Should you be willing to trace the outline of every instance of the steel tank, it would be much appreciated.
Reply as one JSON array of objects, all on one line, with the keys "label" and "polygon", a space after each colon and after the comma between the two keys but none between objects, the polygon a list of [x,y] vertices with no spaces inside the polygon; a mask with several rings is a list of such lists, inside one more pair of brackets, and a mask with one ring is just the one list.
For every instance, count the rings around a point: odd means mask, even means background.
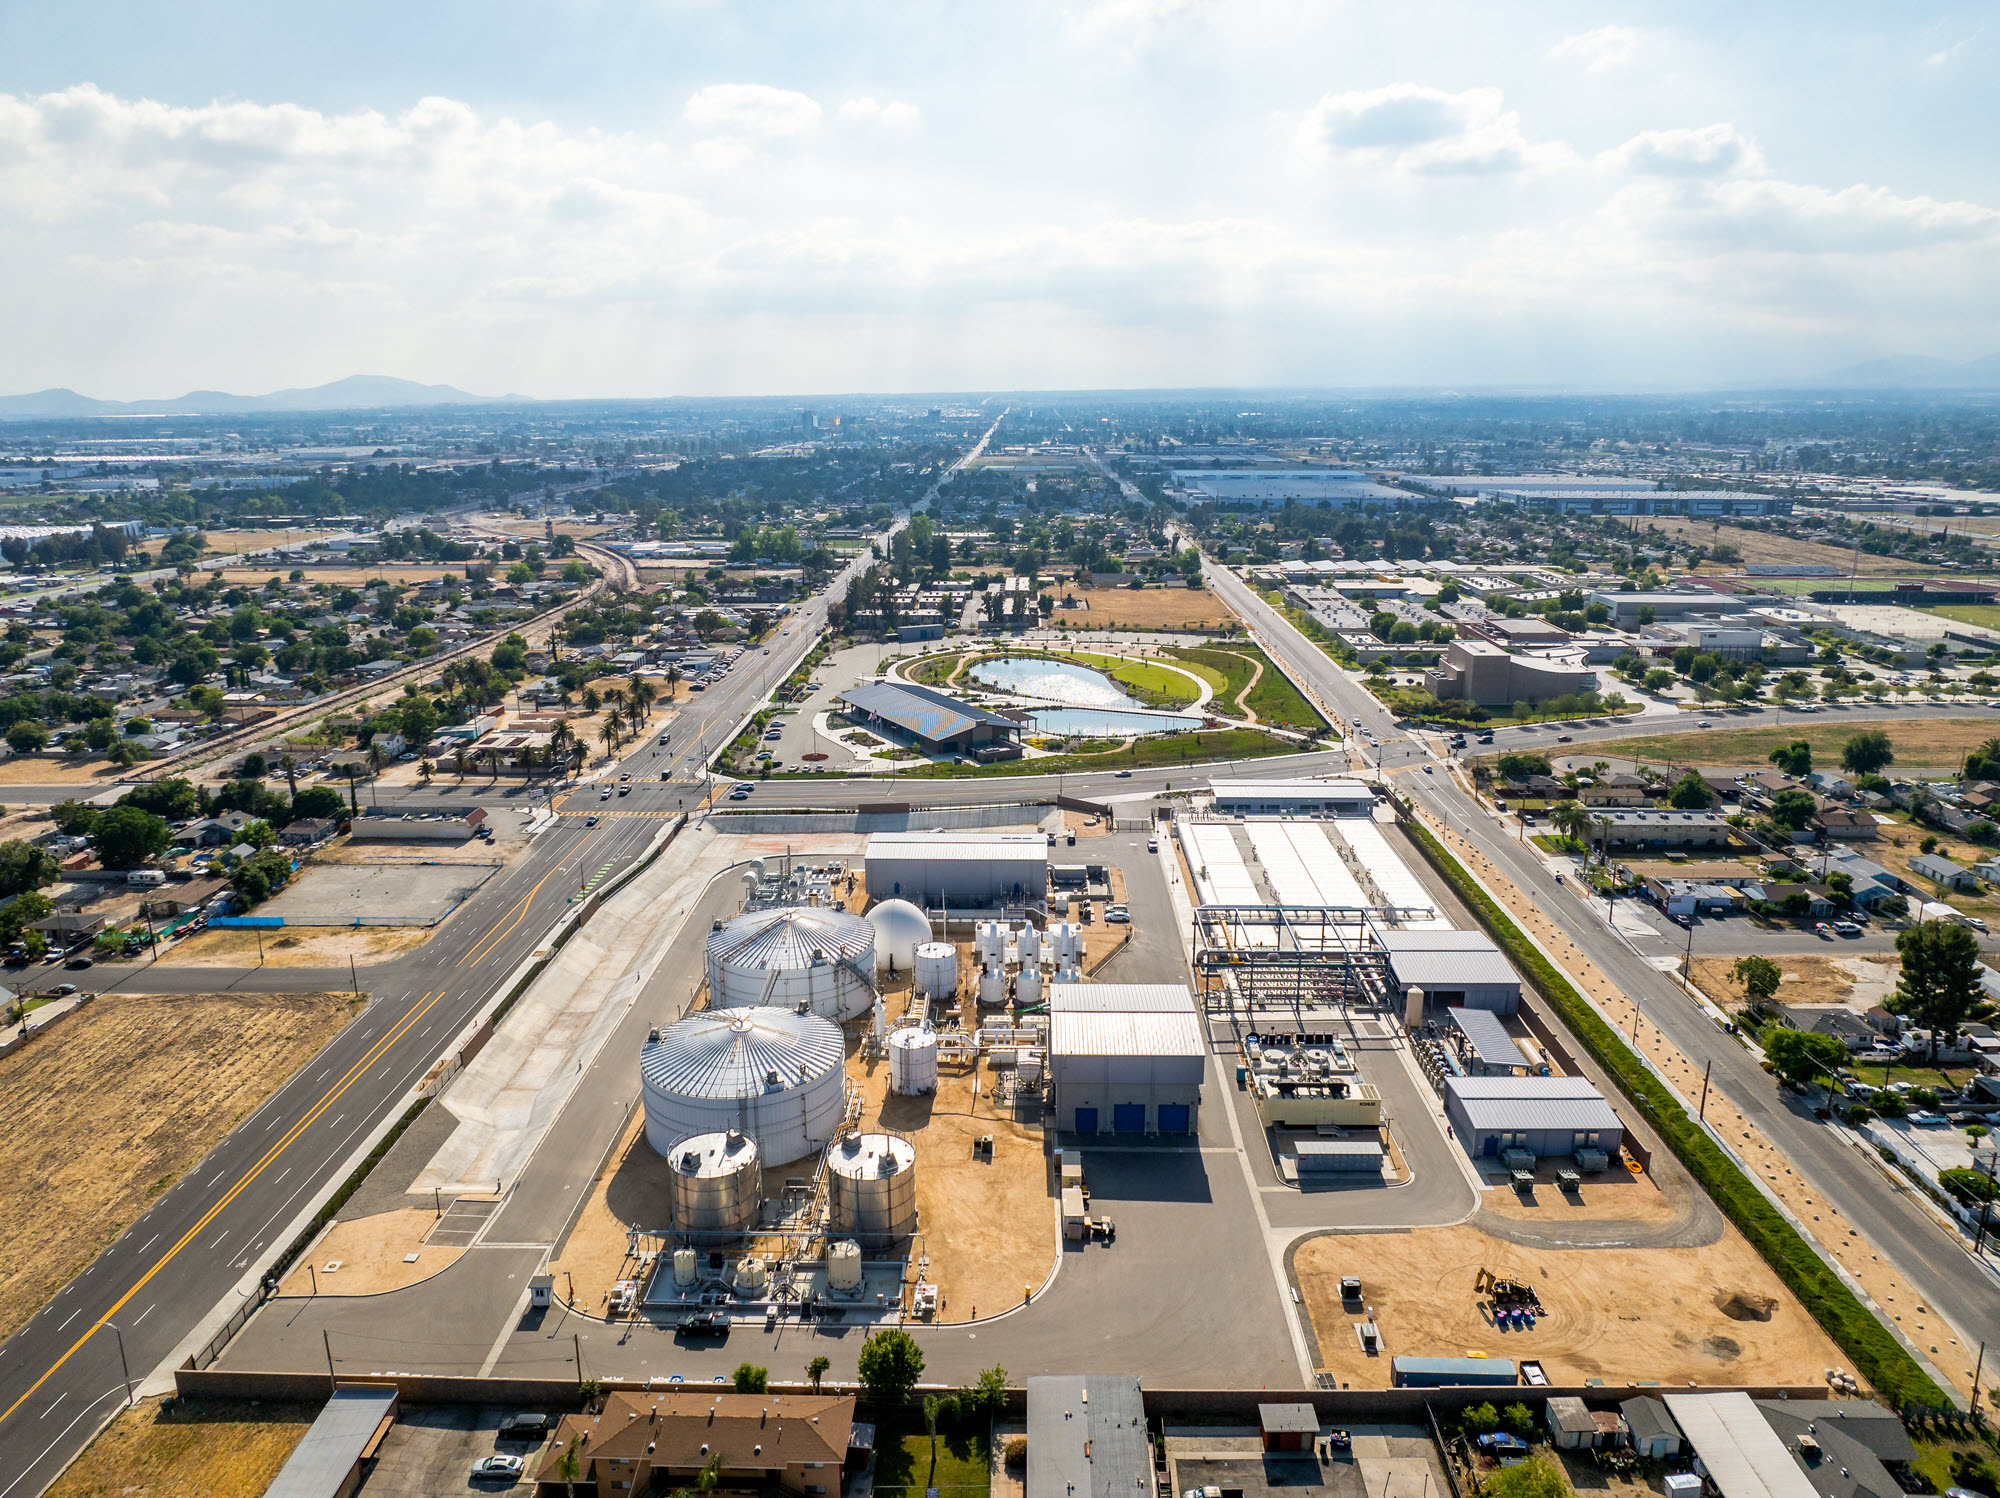
[{"label": "steel tank", "polygon": [[814,1013],[747,1005],[742,1008],[699,1011],[655,1032],[639,1055],[648,1142],[666,1159],[677,1142],[693,1136],[734,1130],[751,1137],[766,1164],[780,1164],[815,1152],[837,1133],[845,1113],[844,1039],[838,1026]]},{"label": "steel tank", "polygon": [[748,1136],[733,1130],[692,1136],[676,1143],[666,1155],[671,1166],[673,1227],[676,1231],[728,1233],[748,1231],[756,1222],[761,1205],[761,1168],[757,1146]]},{"label": "steel tank", "polygon": [[717,1008],[762,1005],[794,1010],[802,1001],[814,1012],[839,1022],[866,1014],[872,1002],[875,955],[875,928],[858,916],[820,908],[792,906],[752,912],[726,922],[708,937],[706,958],[711,1006]]},{"label": "steel tank", "polygon": [[887,1043],[890,1071],[890,1091],[898,1095],[916,1095],[935,1092],[938,1084],[938,1049],[936,1033],[927,1029],[906,1028],[891,1033]]},{"label": "steel tank", "polygon": [[925,997],[939,1000],[952,998],[956,991],[958,972],[957,949],[949,942],[925,942],[915,948],[915,990]]},{"label": "steel tank", "polygon": [[851,1237],[865,1247],[884,1247],[917,1231],[916,1160],[914,1145],[905,1137],[884,1133],[854,1133],[836,1142],[828,1151],[827,1160],[832,1233]]}]

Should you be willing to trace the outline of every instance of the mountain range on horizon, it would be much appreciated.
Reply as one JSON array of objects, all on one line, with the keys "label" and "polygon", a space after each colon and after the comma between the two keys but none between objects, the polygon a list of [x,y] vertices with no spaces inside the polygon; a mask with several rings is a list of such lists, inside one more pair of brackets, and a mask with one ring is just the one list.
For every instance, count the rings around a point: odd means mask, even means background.
[{"label": "mountain range on horizon", "polygon": [[[171,399],[124,401],[98,399],[61,386],[21,395],[0,396],[0,419],[85,418],[96,416],[215,415],[412,408],[536,403],[534,398],[519,395],[481,396],[445,384],[426,384],[391,376],[359,375],[313,387],[289,388],[254,397],[200,389]],[[1965,363],[1924,356],[1891,356],[1862,361],[1817,377],[1735,388],[1985,392],[2000,391],[2000,351]]]}]

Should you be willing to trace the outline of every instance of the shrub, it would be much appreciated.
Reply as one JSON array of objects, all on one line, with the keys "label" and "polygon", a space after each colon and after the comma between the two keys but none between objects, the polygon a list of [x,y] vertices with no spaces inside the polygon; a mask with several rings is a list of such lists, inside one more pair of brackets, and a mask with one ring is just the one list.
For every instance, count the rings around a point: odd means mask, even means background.
[{"label": "shrub", "polygon": [[1962,1167],[1940,1170],[1938,1178],[1940,1186],[1958,1200],[1969,1205],[1987,1201],[2000,1200],[2000,1186],[1982,1172]]},{"label": "shrub", "polygon": [[1016,1435],[1007,1438],[1003,1448],[1003,1457],[1006,1468],[1025,1468],[1027,1453],[1027,1443],[1025,1437]]}]

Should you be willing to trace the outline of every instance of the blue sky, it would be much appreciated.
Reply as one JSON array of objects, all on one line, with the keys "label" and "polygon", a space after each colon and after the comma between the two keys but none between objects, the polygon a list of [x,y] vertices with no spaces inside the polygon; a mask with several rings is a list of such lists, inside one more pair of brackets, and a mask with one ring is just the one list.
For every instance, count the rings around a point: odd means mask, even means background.
[{"label": "blue sky", "polygon": [[0,1],[0,391],[61,384],[112,397],[279,388],[369,371],[540,396],[1216,385],[1542,384],[1637,389],[1789,379],[1883,354],[1970,359],[2000,349],[2000,102],[1991,6],[1265,4],[1250,0],[1076,0],[1070,4],[603,4],[54,6]]}]

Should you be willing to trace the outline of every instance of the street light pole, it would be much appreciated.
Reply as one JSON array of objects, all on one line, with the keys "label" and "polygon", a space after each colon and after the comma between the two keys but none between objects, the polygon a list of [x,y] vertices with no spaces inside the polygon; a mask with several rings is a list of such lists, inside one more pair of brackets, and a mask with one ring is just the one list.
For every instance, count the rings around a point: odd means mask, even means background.
[{"label": "street light pole", "polygon": [[99,1320],[96,1326],[109,1326],[114,1332],[117,1341],[129,1409],[135,1404],[129,1366],[122,1338],[122,1331],[113,1323],[108,1320]]}]

